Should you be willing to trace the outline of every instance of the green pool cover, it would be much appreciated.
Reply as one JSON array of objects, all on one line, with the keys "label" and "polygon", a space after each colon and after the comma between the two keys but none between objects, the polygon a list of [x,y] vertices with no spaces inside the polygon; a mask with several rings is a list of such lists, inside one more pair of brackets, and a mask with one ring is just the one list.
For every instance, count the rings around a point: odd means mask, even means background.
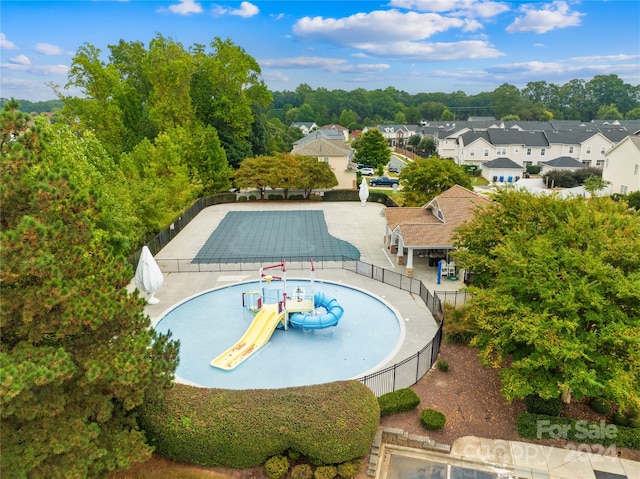
[{"label": "green pool cover", "polygon": [[304,211],[265,211],[229,212],[223,219],[194,258],[193,263],[228,263],[260,261],[304,261],[311,259],[322,261],[332,261],[346,259],[360,259],[360,251],[348,242],[334,237],[329,234],[323,211],[319,210],[306,210]]}]

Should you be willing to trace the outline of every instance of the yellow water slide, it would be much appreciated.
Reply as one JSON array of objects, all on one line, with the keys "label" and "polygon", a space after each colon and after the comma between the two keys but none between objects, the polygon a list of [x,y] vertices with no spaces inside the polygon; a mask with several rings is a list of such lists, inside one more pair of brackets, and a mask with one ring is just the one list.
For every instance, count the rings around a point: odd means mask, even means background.
[{"label": "yellow water slide", "polygon": [[249,327],[241,338],[231,347],[210,362],[211,366],[221,369],[228,370],[233,369],[240,364],[246,359],[256,352],[268,342],[278,324],[283,320],[284,312],[278,312],[278,304],[267,304],[257,313]]}]

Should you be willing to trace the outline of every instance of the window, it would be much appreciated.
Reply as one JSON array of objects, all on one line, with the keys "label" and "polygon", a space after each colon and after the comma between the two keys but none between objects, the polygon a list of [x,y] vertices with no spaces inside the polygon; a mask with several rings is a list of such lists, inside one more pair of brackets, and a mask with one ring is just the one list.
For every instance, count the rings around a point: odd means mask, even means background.
[{"label": "window", "polygon": [[584,166],[589,167],[591,165],[591,161],[589,160],[581,160],[581,162]]},{"label": "window", "polygon": [[586,154],[591,154],[592,147],[591,146],[587,146],[586,149]]},{"label": "window", "polygon": [[324,157],[323,160],[323,162],[328,163],[329,163],[329,159],[328,157]]},{"label": "window", "polygon": [[469,155],[470,157],[474,157],[475,155],[475,149],[470,149],[469,151]]},{"label": "window", "polygon": [[540,153],[541,156],[545,156],[546,152],[546,149],[545,148],[541,148]]},{"label": "window", "polygon": [[569,148],[569,154],[573,154],[574,152],[574,148],[575,147],[571,146]]},{"label": "window", "polygon": [[506,156],[507,154],[507,147],[497,147],[496,150],[496,155],[499,156]]},{"label": "window", "polygon": [[604,165],[604,160],[596,160],[596,167],[603,167]]},{"label": "window", "polygon": [[607,167],[608,169],[609,165],[609,159],[607,158],[605,162],[605,167]]},{"label": "window", "polygon": [[634,175],[638,175],[639,169],[640,169],[640,165],[636,164],[634,167]]},{"label": "window", "polygon": [[483,153],[484,157],[489,157],[489,149],[485,148]]},{"label": "window", "polygon": [[626,195],[628,190],[628,187],[624,185],[621,185],[620,189],[620,193],[624,195]]},{"label": "window", "polygon": [[527,156],[531,156],[532,152],[532,149],[531,148],[527,148],[526,153]]},{"label": "window", "polygon": [[601,146],[600,153],[601,155],[605,154],[606,150],[606,146]]},{"label": "window", "polygon": [[532,166],[533,162],[531,161],[523,161],[523,165],[525,168],[529,166]]}]

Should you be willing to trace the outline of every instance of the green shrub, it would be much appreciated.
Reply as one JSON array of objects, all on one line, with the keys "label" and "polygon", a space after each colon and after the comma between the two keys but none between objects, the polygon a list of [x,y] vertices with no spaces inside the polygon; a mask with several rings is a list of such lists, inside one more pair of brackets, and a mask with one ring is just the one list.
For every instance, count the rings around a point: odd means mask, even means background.
[{"label": "green shrub", "polygon": [[249,198],[250,201],[254,201],[257,200],[257,196],[255,195],[250,195]]},{"label": "green shrub", "polygon": [[620,426],[629,426],[629,421],[627,416],[620,410],[618,410],[613,416],[613,423]]},{"label": "green shrub", "polygon": [[314,479],[334,479],[337,474],[337,470],[335,466],[331,465],[327,465],[325,466],[321,466],[317,467],[314,473]]},{"label": "green shrub", "polygon": [[383,395],[378,398],[378,402],[380,407],[380,415],[384,416],[409,411],[414,409],[420,404],[420,398],[413,390],[406,388],[405,389],[401,389]]},{"label": "green shrub", "polygon": [[453,344],[463,344],[468,345],[476,334],[477,327],[475,321],[471,316],[467,314],[467,309],[464,307],[456,307],[447,303],[443,303],[443,307],[446,320],[443,327],[443,334],[446,341]]},{"label": "green shrub", "polygon": [[292,194],[294,195],[289,195],[288,199],[291,200],[303,200],[305,199],[303,194]]},{"label": "green shrub", "polygon": [[342,463],[337,466],[337,471],[339,476],[344,479],[351,479],[356,477],[359,473],[362,467],[362,458],[358,458],[353,460]]},{"label": "green shrub", "polygon": [[271,194],[267,195],[267,197],[268,200],[282,200],[284,199],[284,195],[280,194]]},{"label": "green shrub", "polygon": [[245,196],[242,196],[238,197],[237,201],[240,202],[245,202],[247,201],[247,197]]},{"label": "green shrub", "polygon": [[589,404],[590,407],[593,411],[603,415],[609,414],[611,407],[609,402],[605,399],[600,397],[596,397],[591,400]]},{"label": "green shrub", "polygon": [[336,464],[367,455],[379,424],[380,411],[377,398],[368,387],[357,381],[340,381],[332,383],[302,387],[260,390],[230,390],[201,388],[180,384],[165,392],[163,397],[146,402],[140,409],[139,422],[147,437],[158,453],[170,459],[210,467],[250,468],[262,465],[270,457],[283,454],[292,449],[307,457],[312,464]]},{"label": "green shrub", "polygon": [[265,464],[266,473],[270,479],[279,479],[283,477],[288,471],[290,466],[288,458],[279,454],[268,459]]},{"label": "green shrub", "polygon": [[533,414],[540,414],[552,416],[558,416],[562,407],[561,397],[545,399],[537,395],[531,395],[526,397],[525,398],[525,404],[527,412]]},{"label": "green shrub", "polygon": [[433,431],[437,431],[443,428],[446,422],[446,418],[444,414],[436,410],[430,409],[423,409],[420,413],[420,421],[422,425],[425,429]]},{"label": "green shrub", "polygon": [[526,168],[527,173],[532,174],[539,174],[541,170],[541,165],[527,165]]},{"label": "green shrub", "polygon": [[447,361],[441,360],[437,362],[437,365],[438,369],[443,372],[447,372],[449,368],[449,364]]},{"label": "green shrub", "polygon": [[313,472],[312,467],[308,464],[299,464],[292,467],[290,477],[291,475],[291,479],[313,479]]}]

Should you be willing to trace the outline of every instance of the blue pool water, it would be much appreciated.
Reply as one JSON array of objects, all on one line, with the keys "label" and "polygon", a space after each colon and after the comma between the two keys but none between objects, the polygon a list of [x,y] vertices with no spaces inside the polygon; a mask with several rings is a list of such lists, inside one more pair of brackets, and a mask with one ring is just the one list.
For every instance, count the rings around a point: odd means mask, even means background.
[{"label": "blue pool water", "polygon": [[[328,329],[309,331],[299,329],[275,330],[268,344],[233,370],[226,371],[211,367],[210,362],[239,339],[251,323],[252,317],[242,306],[242,292],[260,290],[259,281],[240,283],[211,290],[191,298],[173,308],[161,318],[155,328],[161,332],[172,331],[174,339],[180,339],[180,361],[176,373],[178,379],[201,386],[231,389],[277,388],[315,384],[360,377],[382,366],[391,359],[404,340],[404,326],[396,310],[381,299],[369,293],[337,283],[315,280],[314,292],[323,292],[338,301],[344,312],[338,325]],[[287,291],[299,286],[310,292],[309,280],[287,280]],[[272,282],[269,288],[282,288],[282,282]]]}]

